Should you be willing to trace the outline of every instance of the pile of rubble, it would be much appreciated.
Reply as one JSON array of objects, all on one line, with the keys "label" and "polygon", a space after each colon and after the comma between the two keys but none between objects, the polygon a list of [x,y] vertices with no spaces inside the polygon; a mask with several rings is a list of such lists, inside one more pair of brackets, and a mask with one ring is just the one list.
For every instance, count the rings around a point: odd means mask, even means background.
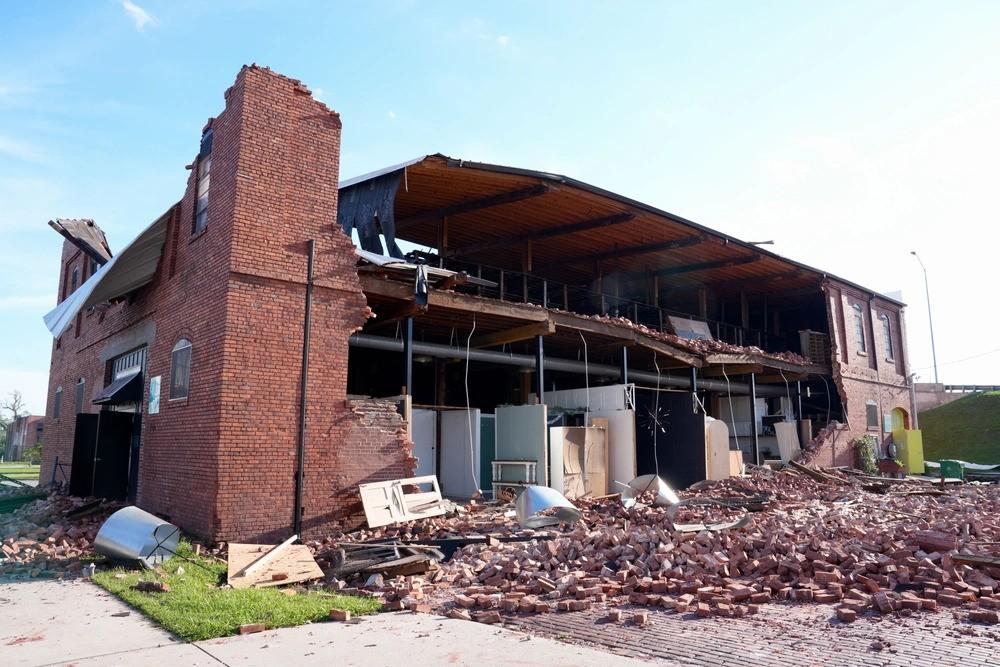
[{"label": "pile of rubble", "polygon": [[7,578],[60,577],[79,572],[84,567],[80,557],[92,554],[92,543],[100,527],[109,514],[121,505],[60,495],[52,495],[47,498],[34,501],[10,513],[0,514],[0,576]]},{"label": "pile of rubble", "polygon": [[[360,588],[381,597],[390,608],[407,608],[488,622],[500,621],[503,613],[541,613],[606,607],[612,609],[625,604],[657,607],[704,616],[742,616],[755,613],[763,603],[782,600],[831,604],[843,622],[868,612],[908,614],[945,607],[967,607],[973,620],[995,624],[1000,605],[1000,486],[968,484],[941,491],[929,483],[907,482],[873,486],[868,480],[841,473],[826,473],[817,480],[789,470],[778,472],[759,470],[745,477],[698,485],[680,496],[718,500],[719,504],[683,508],[680,512],[648,505],[627,509],[615,498],[577,502],[584,518],[562,530],[522,530],[506,504],[470,505],[467,513],[334,536],[321,543],[310,543],[321,565],[339,543],[377,540],[439,547],[450,540],[461,545],[463,535],[492,536],[459,547],[449,559],[433,564],[424,574],[388,578],[372,575],[330,583],[340,589]],[[675,528],[683,522],[728,519],[742,506],[757,510],[743,528],[717,532],[684,532]]]}]

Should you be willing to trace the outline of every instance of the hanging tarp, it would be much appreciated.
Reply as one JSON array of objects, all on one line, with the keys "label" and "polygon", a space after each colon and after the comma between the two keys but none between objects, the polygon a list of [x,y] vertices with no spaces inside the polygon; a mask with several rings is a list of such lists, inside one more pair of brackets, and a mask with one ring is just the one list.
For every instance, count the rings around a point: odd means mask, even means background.
[{"label": "hanging tarp", "polygon": [[[402,179],[403,170],[399,169],[340,190],[338,205],[338,224],[349,238],[356,229],[363,250],[381,255],[387,253],[394,258],[403,258],[402,253],[396,242],[394,211],[396,194]],[[383,247],[381,236],[385,237],[385,247]]]},{"label": "hanging tarp", "polygon": [[142,232],[118,254],[113,257],[75,291],[54,309],[44,316],[44,322],[54,337],[59,337],[71,324],[81,310],[122,297],[152,281],[157,269],[166,237],[168,223],[173,207]]}]

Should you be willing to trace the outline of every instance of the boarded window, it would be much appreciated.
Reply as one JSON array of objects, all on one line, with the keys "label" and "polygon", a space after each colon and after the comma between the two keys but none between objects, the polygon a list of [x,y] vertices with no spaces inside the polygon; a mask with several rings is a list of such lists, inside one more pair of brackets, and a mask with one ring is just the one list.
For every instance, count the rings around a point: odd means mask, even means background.
[{"label": "boarded window", "polygon": [[866,425],[868,430],[876,430],[879,428],[878,407],[874,402],[868,402],[866,405]]},{"label": "boarded window", "polygon": [[83,412],[84,399],[85,395],[85,389],[86,383],[84,378],[80,378],[76,384],[75,405],[74,413],[78,414]]},{"label": "boarded window", "polygon": [[886,359],[890,361],[894,359],[894,352],[893,348],[891,323],[888,315],[884,314],[880,318],[882,322],[884,339],[884,346]]},{"label": "boarded window", "polygon": [[864,317],[863,311],[860,305],[854,304],[853,306],[855,335],[858,351],[863,353],[866,352],[866,343]]},{"label": "boarded window", "polygon": [[169,399],[178,399],[187,398],[189,394],[192,343],[186,339],[180,339],[174,347],[171,356],[171,367]]},{"label": "boarded window", "polygon": [[53,410],[52,415],[54,419],[59,419],[61,414],[62,391],[63,391],[61,386],[56,389],[54,393],[54,397]]},{"label": "boarded window", "polygon": [[73,268],[71,275],[70,287],[69,294],[72,294],[77,289],[79,282],[79,267],[77,266]]},{"label": "boarded window", "polygon": [[211,154],[213,139],[213,133],[210,128],[203,136],[198,160],[197,183],[197,194],[193,227],[193,233],[197,234],[206,228],[207,222],[211,165],[212,161]]}]

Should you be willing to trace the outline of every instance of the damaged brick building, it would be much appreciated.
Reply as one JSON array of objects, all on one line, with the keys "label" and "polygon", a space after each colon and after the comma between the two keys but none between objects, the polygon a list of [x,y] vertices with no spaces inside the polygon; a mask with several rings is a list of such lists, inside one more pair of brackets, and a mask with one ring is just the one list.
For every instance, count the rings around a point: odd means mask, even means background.
[{"label": "damaged brick building", "polygon": [[515,408],[542,406],[539,437],[548,453],[548,426],[589,426],[596,416],[609,431],[611,487],[621,476],[657,472],[679,487],[714,474],[706,423],[723,425],[724,448],[748,464],[781,457],[780,424],[791,424],[794,437],[823,465],[851,465],[851,439],[870,432],[886,443],[910,430],[903,303],[634,200],[558,175],[430,155],[347,181],[339,181],[341,120],[298,81],[249,65],[225,94],[225,110],[206,124],[183,197],[115,255],[93,221],[60,219],[49,223],[64,236],[57,307],[45,318],[53,336],[42,480],[67,484],[75,493],[128,499],[200,536],[223,540],[285,537],[292,528],[315,533],[358,512],[357,484],[426,473],[439,475],[446,495],[491,494],[505,479],[503,465],[523,466],[520,483],[544,483],[557,466],[546,457],[504,459],[511,427],[526,428],[539,414],[516,413]]}]

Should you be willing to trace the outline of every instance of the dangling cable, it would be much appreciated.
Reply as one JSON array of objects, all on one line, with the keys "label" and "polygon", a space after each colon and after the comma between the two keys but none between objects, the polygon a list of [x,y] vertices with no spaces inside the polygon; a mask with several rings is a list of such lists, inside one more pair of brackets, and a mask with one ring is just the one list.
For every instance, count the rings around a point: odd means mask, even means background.
[{"label": "dangling cable", "polygon": [[659,408],[660,386],[661,373],[657,361],[656,353],[653,359],[657,374],[656,393],[654,404],[654,418],[653,423],[654,427],[653,438],[653,442],[654,464],[657,477],[659,477],[658,453],[657,438],[657,434],[660,429],[660,425],[659,421],[660,417]]},{"label": "dangling cable", "polygon": [[[725,369],[725,364],[723,364],[722,369],[723,375],[727,385],[727,389],[728,401],[730,410],[731,422],[733,425],[733,434],[737,445],[737,449],[741,449],[737,426],[736,425],[731,391],[731,387],[729,379]],[[751,428],[755,428],[755,424],[751,424]]]},{"label": "dangling cable", "polygon": [[473,444],[473,435],[472,420],[468,380],[471,350],[471,340],[476,328],[476,321],[474,316],[471,330],[467,339],[466,359],[464,379],[464,385],[467,413],[467,418],[469,437],[470,469],[474,486],[478,495],[480,489],[479,482],[476,476],[474,447]]},{"label": "dangling cable", "polygon": [[[791,413],[792,409],[792,401],[791,401],[789,384],[786,378],[781,370],[779,368],[779,373],[784,381],[786,388],[786,396],[788,403],[789,413]],[[787,414],[785,421],[794,421],[787,418],[791,414]],[[797,416],[801,419],[801,415]]]},{"label": "dangling cable", "polygon": [[588,350],[585,338],[581,332],[578,332],[583,343],[584,349],[585,379],[587,413],[590,414],[590,403],[589,380]]}]

